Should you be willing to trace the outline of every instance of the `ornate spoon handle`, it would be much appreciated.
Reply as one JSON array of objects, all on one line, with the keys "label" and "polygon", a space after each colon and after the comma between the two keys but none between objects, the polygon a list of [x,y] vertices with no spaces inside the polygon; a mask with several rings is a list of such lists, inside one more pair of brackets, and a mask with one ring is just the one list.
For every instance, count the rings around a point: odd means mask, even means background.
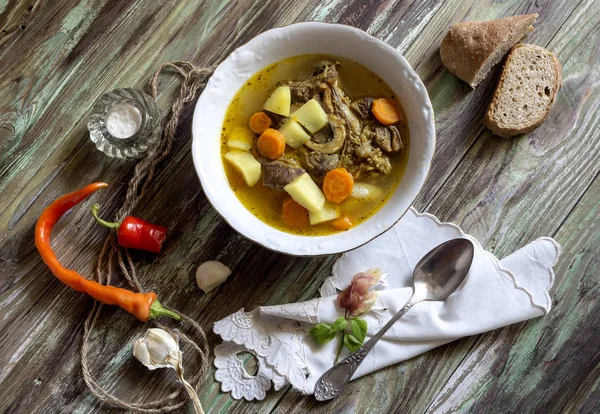
[{"label": "ornate spoon handle", "polygon": [[414,304],[418,303],[413,296],[404,307],[397,312],[376,334],[359,349],[335,365],[323,374],[316,383],[315,388],[314,395],[317,400],[322,401],[330,400],[338,396],[346,385],[350,380],[368,353],[381,338],[397,320],[407,312]]}]

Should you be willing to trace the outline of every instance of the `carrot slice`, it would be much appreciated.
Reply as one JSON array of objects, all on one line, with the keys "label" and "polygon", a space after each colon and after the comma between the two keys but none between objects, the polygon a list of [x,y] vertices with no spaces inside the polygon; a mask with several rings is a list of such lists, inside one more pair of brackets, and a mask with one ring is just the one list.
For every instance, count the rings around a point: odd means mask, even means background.
[{"label": "carrot slice", "polygon": [[271,126],[272,121],[268,115],[263,112],[256,112],[250,117],[249,124],[250,129],[256,134],[261,134]]},{"label": "carrot slice", "polygon": [[268,128],[260,136],[257,141],[257,148],[260,155],[266,158],[271,159],[276,159],[280,157],[284,153],[286,144],[284,136],[278,131],[274,129]]},{"label": "carrot slice", "polygon": [[380,98],[374,100],[372,106],[371,111],[378,121],[384,125],[392,125],[398,123],[402,118],[399,110],[394,100],[390,98]]},{"label": "carrot slice", "polygon": [[338,230],[346,230],[350,229],[353,225],[353,221],[352,220],[349,216],[346,215],[334,220],[331,223],[334,228]]},{"label": "carrot slice", "polygon": [[338,168],[328,172],[325,177],[323,184],[323,191],[327,200],[336,203],[340,203],[346,199],[347,197],[351,195],[354,185],[354,180],[351,174],[344,168]]},{"label": "carrot slice", "polygon": [[284,222],[288,227],[295,228],[302,228],[310,226],[309,215],[308,210],[303,207],[298,203],[291,198],[289,198],[284,201],[282,211],[282,218]]}]

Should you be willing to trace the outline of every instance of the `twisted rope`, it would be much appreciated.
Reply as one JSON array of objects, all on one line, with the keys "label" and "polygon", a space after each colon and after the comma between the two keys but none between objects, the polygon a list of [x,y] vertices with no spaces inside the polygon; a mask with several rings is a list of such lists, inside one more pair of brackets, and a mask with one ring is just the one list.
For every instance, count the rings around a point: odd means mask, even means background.
[{"label": "twisted rope", "polygon": [[[189,62],[181,61],[163,63],[154,74],[149,84],[152,97],[156,100],[159,74],[168,69],[176,70],[182,78],[179,93],[172,105],[169,119],[158,144],[148,155],[136,164],[133,176],[129,183],[125,199],[116,214],[116,221],[121,221],[133,211],[144,196],[152,181],[157,166],[170,152],[181,112],[185,104],[193,100],[197,92],[204,87],[215,67],[197,68]],[[92,346],[92,335],[97,326],[104,305],[95,302],[85,321],[81,352],[81,361],[84,380],[91,393],[102,402],[120,408],[145,413],[160,413],[173,411],[181,408],[188,403],[185,388],[178,390],[159,400],[143,403],[128,402],[120,399],[105,389],[93,373],[90,366],[90,350]],[[115,260],[121,273],[131,288],[140,292],[144,291],[139,281],[132,258],[127,250],[119,247],[116,240],[115,232],[111,232],[106,238],[99,256],[94,274],[92,278],[102,284],[111,284],[114,276]],[[207,338],[201,326],[188,316],[180,313],[183,323],[181,328],[189,329],[194,332],[196,339],[176,330],[181,340],[191,345],[200,358],[200,369],[189,381],[197,392],[208,365],[209,348]],[[158,327],[169,330],[165,325],[154,322]]]}]

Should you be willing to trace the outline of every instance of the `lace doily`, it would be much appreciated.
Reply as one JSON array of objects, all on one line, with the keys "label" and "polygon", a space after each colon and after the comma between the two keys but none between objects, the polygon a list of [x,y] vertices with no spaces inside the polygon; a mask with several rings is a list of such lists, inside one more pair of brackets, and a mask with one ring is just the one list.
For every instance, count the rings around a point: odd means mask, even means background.
[{"label": "lace doily", "polygon": [[246,348],[233,342],[225,342],[215,347],[215,365],[217,369],[215,377],[221,384],[222,391],[227,392],[231,392],[234,399],[239,399],[243,398],[249,401],[256,399],[261,400],[265,398],[267,390],[271,389],[271,383],[275,384],[275,390],[281,389],[286,383],[284,378],[276,373],[273,369],[266,365],[263,359],[257,359],[258,363],[258,369],[256,375],[250,375],[245,369],[242,362],[236,355],[244,352],[248,352]]},{"label": "lace doily", "polygon": [[[316,299],[297,306],[290,304],[278,307],[261,307],[246,314],[243,309],[214,324],[213,331],[223,337],[224,343],[215,347],[215,365],[217,369],[215,377],[222,385],[222,391],[227,392],[231,391],[234,398],[256,399],[261,400],[265,398],[265,393],[271,386],[269,379],[273,381],[275,391],[290,383],[300,389],[306,389],[306,380],[309,374],[304,353],[303,341],[306,334],[318,320],[317,312],[320,300]],[[257,359],[259,368],[256,375],[249,375],[236,355],[241,352],[252,352]],[[272,335],[277,332],[277,336]]]}]

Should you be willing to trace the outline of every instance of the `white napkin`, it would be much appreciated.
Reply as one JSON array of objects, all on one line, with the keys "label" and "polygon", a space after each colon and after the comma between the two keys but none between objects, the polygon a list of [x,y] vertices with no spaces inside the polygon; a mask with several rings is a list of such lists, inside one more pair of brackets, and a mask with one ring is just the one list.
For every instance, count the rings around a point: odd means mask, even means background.
[{"label": "white napkin", "polygon": [[[408,301],[412,293],[412,271],[417,262],[432,248],[452,238],[466,237],[475,244],[474,261],[464,283],[443,302],[425,302],[415,305],[391,328],[365,359],[353,379],[415,356],[464,336],[477,334],[546,314],[552,305],[549,292],[554,280],[553,268],[560,254],[560,247],[552,238],[539,238],[500,261],[482,248],[478,241],[451,223],[441,223],[431,214],[420,214],[411,208],[395,226],[383,235],[364,246],[343,255],[333,266],[333,275],[326,280],[320,290],[321,298],[299,303],[264,307],[245,314],[243,309],[214,324],[214,331],[225,341],[215,349],[216,378],[225,392],[231,391],[234,399],[263,399],[272,382],[276,391],[289,383],[303,393],[312,394],[317,380],[333,363],[339,344],[339,337],[324,345],[317,345],[306,333],[318,322],[332,323],[345,312],[336,305],[336,294],[347,286],[355,273],[376,267],[388,274],[386,290],[380,291],[373,310],[361,316],[368,322],[367,338],[371,336]],[[254,376],[249,375],[236,355],[244,351],[253,353],[258,361],[258,373]]]}]

